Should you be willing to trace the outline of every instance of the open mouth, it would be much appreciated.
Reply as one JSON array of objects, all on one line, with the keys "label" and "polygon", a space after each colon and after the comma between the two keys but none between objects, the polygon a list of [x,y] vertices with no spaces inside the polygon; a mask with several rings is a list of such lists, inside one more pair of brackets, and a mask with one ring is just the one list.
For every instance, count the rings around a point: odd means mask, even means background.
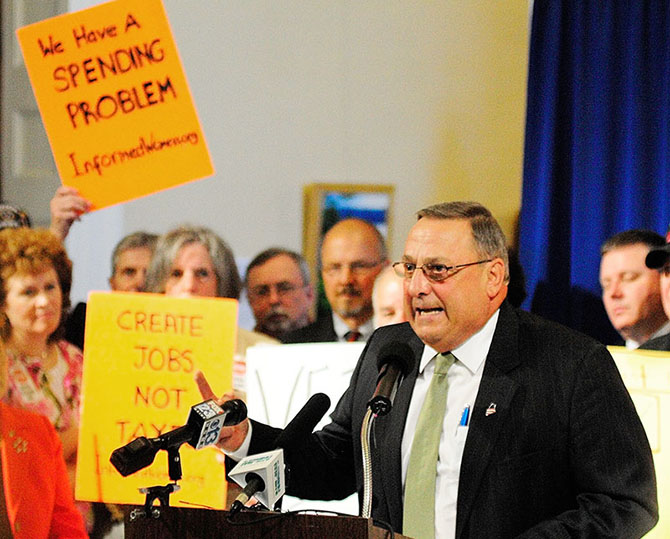
[{"label": "open mouth", "polygon": [[418,316],[422,316],[434,314],[443,312],[443,309],[438,307],[432,308],[420,308],[416,307],[415,311]]}]

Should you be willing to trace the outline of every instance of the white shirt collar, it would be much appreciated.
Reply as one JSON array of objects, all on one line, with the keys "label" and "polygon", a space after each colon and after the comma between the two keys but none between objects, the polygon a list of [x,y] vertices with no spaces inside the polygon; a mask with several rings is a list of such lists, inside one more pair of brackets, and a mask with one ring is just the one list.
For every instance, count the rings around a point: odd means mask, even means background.
[{"label": "white shirt collar", "polygon": [[[335,332],[339,340],[344,340],[344,335],[352,329],[333,311],[332,314],[333,324]],[[370,319],[356,329],[363,335],[359,340],[366,341],[374,330],[373,321],[374,320]]]},{"label": "white shirt collar", "polygon": [[[667,321],[664,325],[659,328],[655,333],[650,336],[648,340],[663,336],[670,333],[670,321]],[[625,339],[625,347],[630,350],[639,348],[643,343],[638,342],[632,339]]]},{"label": "white shirt collar", "polygon": [[[459,346],[451,351],[455,357],[469,369],[473,374],[477,371],[488,355],[499,316],[499,308],[489,319],[483,327]],[[419,372],[423,372],[426,366],[438,353],[435,349],[425,344],[420,364]]]}]

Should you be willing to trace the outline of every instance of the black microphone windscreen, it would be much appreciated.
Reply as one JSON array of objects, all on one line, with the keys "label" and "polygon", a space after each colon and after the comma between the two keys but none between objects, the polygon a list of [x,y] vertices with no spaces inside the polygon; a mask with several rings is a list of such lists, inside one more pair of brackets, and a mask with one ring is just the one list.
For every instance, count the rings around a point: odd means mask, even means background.
[{"label": "black microphone windscreen", "polygon": [[393,362],[396,363],[403,376],[406,376],[414,366],[414,353],[408,344],[404,342],[395,341],[387,343],[381,347],[380,351],[377,357],[377,366],[378,370],[381,370],[383,366]]},{"label": "black microphone windscreen", "polygon": [[330,400],[328,396],[323,393],[315,393],[307,402],[291,421],[288,424],[277,438],[275,442],[275,447],[284,449],[302,441],[312,432],[314,428],[328,410],[330,406]]},{"label": "black microphone windscreen", "polygon": [[245,403],[239,399],[233,399],[228,401],[227,401],[221,405],[222,409],[226,413],[224,421],[224,426],[230,426],[239,424],[247,418],[247,408]]},{"label": "black microphone windscreen", "polygon": [[124,446],[114,450],[110,457],[110,461],[120,474],[125,477],[138,471],[152,464],[158,449],[153,442],[145,437],[139,437]]}]

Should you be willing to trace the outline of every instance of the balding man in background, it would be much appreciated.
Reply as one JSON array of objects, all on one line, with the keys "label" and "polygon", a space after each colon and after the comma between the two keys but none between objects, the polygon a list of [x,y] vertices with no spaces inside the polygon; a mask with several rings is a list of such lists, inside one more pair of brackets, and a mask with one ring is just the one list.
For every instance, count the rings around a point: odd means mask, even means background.
[{"label": "balding man in background", "polygon": [[[138,292],[143,291],[147,270],[157,242],[158,235],[141,231],[137,231],[126,236],[119,241],[115,247],[111,259],[111,275],[108,280],[111,291],[122,292]],[[84,344],[86,309],[86,302],[79,302],[69,316],[66,324],[65,339],[83,350]]]},{"label": "balding man in background", "polygon": [[372,299],[374,312],[373,319],[375,328],[392,324],[400,323],[406,321],[403,304],[403,279],[399,277],[391,266],[386,266],[378,275],[374,283]]},{"label": "balding man in background", "polygon": [[374,225],[362,219],[351,218],[338,221],[324,236],[321,248],[321,272],[326,296],[332,310],[331,314],[322,315],[314,323],[288,334],[284,339],[285,343],[350,341],[366,340],[374,329],[373,322],[372,290],[376,276],[388,262],[384,239]]}]

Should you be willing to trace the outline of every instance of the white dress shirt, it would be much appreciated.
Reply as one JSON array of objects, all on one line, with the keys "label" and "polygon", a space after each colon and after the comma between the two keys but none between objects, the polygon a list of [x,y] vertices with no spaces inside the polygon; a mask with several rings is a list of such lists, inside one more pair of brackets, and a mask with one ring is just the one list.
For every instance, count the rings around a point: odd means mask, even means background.
[{"label": "white dress shirt", "polygon": [[[465,406],[469,406],[471,414],[482,377],[486,357],[490,348],[499,315],[499,310],[492,315],[483,328],[451,352],[457,358],[448,373],[449,388],[438,455],[435,501],[435,539],[451,539],[455,537],[456,513],[460,467],[468,426],[459,426]],[[411,447],[421,408],[425,399],[435,366],[433,359],[437,352],[429,346],[425,346],[408,411],[401,447],[401,466],[403,495]],[[251,438],[251,423],[249,432],[243,444],[237,451],[226,453],[237,461],[247,456]]]},{"label": "white dress shirt", "polygon": [[[448,394],[439,447],[435,499],[435,539],[451,539],[455,536],[457,500],[461,460],[469,426],[459,426],[465,408],[469,407],[471,415],[482,377],[486,357],[489,351],[499,314],[497,310],[480,331],[475,334],[457,348],[451,351],[456,360],[448,372]],[[420,412],[434,371],[436,350],[425,346],[408,411],[401,447],[402,482],[403,496],[411,448]]]},{"label": "white dress shirt", "polygon": [[[334,312],[332,312],[333,326],[339,342],[347,342],[346,334],[353,330]],[[370,319],[356,329],[362,336],[357,341],[364,342],[367,340],[375,329],[372,318]]]}]

